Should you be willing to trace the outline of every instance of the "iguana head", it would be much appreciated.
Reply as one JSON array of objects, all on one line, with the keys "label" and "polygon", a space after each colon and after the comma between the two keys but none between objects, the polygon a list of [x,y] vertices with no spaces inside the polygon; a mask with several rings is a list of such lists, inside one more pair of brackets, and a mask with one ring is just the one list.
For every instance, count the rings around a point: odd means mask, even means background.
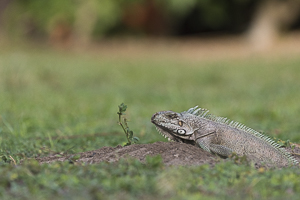
[{"label": "iguana head", "polygon": [[[197,129],[196,130],[190,122],[194,122],[190,118],[193,118],[193,115],[188,113],[178,113],[171,111],[162,111],[156,113],[152,116],[151,121],[156,126],[158,131],[165,137],[169,140],[171,140],[179,142],[189,143],[190,140],[194,140],[194,134],[193,134]],[[187,118],[188,118],[190,119],[188,121]]]}]

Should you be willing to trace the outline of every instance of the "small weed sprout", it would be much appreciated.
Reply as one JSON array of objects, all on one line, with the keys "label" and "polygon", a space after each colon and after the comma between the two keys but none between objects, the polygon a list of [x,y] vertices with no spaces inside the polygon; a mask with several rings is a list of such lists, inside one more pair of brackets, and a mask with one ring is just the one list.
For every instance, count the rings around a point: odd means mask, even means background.
[{"label": "small weed sprout", "polygon": [[128,120],[123,116],[122,118],[122,115],[125,115],[125,112],[127,108],[127,105],[126,105],[123,103],[118,106],[119,108],[119,112],[116,113],[119,115],[119,121],[118,123],[122,128],[125,134],[127,139],[127,143],[124,145],[126,146],[137,143],[139,140],[139,138],[137,137],[133,137],[133,131],[129,129],[127,122]]}]

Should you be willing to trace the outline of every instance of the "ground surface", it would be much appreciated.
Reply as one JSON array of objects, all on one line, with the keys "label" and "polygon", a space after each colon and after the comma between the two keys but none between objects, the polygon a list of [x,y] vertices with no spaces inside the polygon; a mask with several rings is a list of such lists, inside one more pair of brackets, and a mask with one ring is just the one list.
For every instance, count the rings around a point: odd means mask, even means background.
[{"label": "ground surface", "polygon": [[[102,162],[115,162],[122,158],[126,158],[131,157],[135,158],[141,161],[141,162],[145,162],[146,156],[150,156],[161,155],[165,165],[197,165],[208,164],[212,166],[220,160],[218,157],[207,152],[202,149],[192,145],[180,143],[172,142],[158,142],[151,144],[137,144],[123,147],[119,145],[120,146],[114,147],[105,147],[92,151],[85,152],[79,153],[80,157],[75,161],[91,164]],[[41,163],[51,163],[57,161],[69,161],[73,155],[68,155],[64,156],[60,155],[55,155],[36,159]],[[296,147],[292,150],[288,149],[296,158],[300,162],[300,147]]]}]

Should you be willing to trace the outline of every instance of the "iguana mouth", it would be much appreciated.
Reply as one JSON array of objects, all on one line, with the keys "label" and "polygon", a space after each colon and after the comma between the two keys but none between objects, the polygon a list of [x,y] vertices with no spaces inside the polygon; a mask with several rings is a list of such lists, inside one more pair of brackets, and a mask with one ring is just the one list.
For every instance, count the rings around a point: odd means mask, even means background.
[{"label": "iguana mouth", "polygon": [[180,138],[175,135],[174,134],[169,132],[165,130],[167,128],[159,125],[157,125],[156,128],[159,133],[164,137],[168,139],[168,141],[173,141],[185,143],[190,143],[189,141],[194,139],[193,135],[187,136],[189,138]]},{"label": "iguana mouth", "polygon": [[172,135],[167,132],[166,132],[161,128],[156,126],[156,130],[164,137],[168,139],[170,141],[175,141],[170,137],[174,137]]},{"label": "iguana mouth", "polygon": [[163,128],[159,127],[156,127],[157,131],[164,137],[168,139],[168,141],[173,141],[183,143],[187,143],[185,139],[180,138],[176,137],[172,134],[168,132],[166,132]]},{"label": "iguana mouth", "polygon": [[189,140],[181,138],[176,137],[169,133],[165,131],[161,128],[160,127],[156,127],[157,131],[164,137],[168,139],[168,141],[172,141],[182,143],[190,144],[195,145],[195,141],[193,140]]}]

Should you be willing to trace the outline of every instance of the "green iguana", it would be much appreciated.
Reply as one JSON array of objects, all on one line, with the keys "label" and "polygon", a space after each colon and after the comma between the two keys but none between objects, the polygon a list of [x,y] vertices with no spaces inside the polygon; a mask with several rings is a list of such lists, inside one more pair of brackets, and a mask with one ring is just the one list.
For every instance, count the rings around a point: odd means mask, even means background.
[{"label": "green iguana", "polygon": [[209,152],[225,158],[229,156],[233,153],[235,153],[240,156],[246,156],[248,160],[261,164],[265,164],[267,166],[280,166],[278,167],[300,164],[297,160],[278,144],[268,137],[240,123],[232,121],[226,118],[214,116],[208,113],[210,111],[200,108],[197,106],[184,112],[178,113],[171,111],[163,111],[155,113],[152,117],[151,121],[160,133],[169,140],[196,145]]}]

